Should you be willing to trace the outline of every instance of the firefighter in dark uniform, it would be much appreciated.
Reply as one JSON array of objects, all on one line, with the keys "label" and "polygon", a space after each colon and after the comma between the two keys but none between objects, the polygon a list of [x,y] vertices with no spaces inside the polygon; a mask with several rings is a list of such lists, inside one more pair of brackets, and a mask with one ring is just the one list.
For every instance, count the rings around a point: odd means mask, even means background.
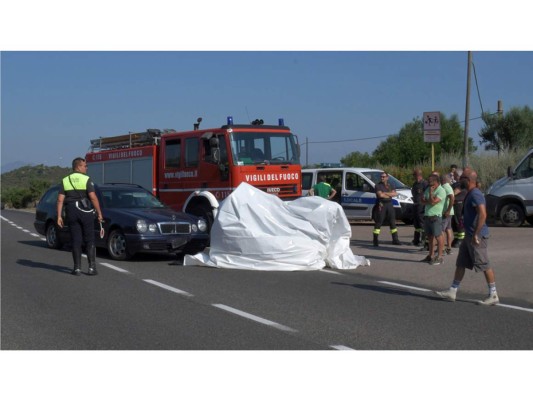
[{"label": "firefighter in dark uniform", "polygon": [[89,264],[88,275],[97,275],[96,264],[95,232],[94,228],[95,210],[99,223],[103,221],[102,213],[92,180],[86,175],[87,167],[85,159],[81,158],[75,158],[72,163],[73,173],[64,178],[58,195],[57,204],[57,225],[62,228],[64,224],[62,216],[63,203],[65,203],[66,217],[68,224],[71,238],[72,253],[74,264],[72,275],[81,275],[81,267],[82,245],[84,243],[86,247],[86,252]]},{"label": "firefighter in dark uniform", "polygon": [[390,230],[394,245],[401,245],[398,236],[396,225],[396,220],[394,208],[391,199],[397,195],[396,191],[388,184],[388,174],[382,171],[380,183],[376,184],[375,188],[376,194],[376,205],[374,206],[373,213],[375,223],[373,233],[373,245],[377,247],[379,244],[379,235],[383,224],[387,219],[389,220]]},{"label": "firefighter in dark uniform", "polygon": [[454,191],[455,199],[453,207],[454,209],[454,214],[452,217],[452,229],[454,233],[454,239],[452,243],[452,247],[458,248],[465,237],[465,230],[463,222],[463,203],[467,193],[467,189],[461,188],[459,180],[460,175],[462,174],[462,170],[456,170],[454,173],[454,179],[456,182],[451,186]]},{"label": "firefighter in dark uniform", "polygon": [[413,213],[414,237],[412,244],[415,246],[419,246],[423,244],[425,240],[424,223],[424,205],[420,202],[428,185],[427,181],[423,177],[421,169],[418,168],[413,171],[414,182],[411,189],[413,202]]}]

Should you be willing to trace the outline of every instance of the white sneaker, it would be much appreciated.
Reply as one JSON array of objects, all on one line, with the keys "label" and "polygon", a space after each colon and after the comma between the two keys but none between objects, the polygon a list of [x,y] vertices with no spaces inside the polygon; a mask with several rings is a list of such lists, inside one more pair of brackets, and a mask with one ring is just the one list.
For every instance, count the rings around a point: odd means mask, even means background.
[{"label": "white sneaker", "polygon": [[478,301],[478,304],[481,305],[485,305],[489,306],[498,304],[499,303],[499,299],[497,294],[495,291],[494,293],[490,295],[486,298],[483,300]]},{"label": "white sneaker", "polygon": [[457,289],[451,288],[450,286],[450,288],[444,291],[435,291],[435,295],[436,294],[440,297],[445,300],[452,301],[452,302],[455,301],[456,297]]}]

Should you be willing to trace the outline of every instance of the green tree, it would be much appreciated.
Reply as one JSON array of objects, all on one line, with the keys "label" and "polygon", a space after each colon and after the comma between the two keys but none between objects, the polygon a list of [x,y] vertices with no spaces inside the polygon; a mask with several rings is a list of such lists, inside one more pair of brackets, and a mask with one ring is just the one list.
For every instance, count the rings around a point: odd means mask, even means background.
[{"label": "green tree", "polygon": [[[423,124],[421,119],[418,117],[411,122],[404,125],[400,130],[398,134],[391,136],[384,141],[380,143],[372,155],[377,162],[384,165],[412,166],[422,164],[431,159],[431,143],[424,143]],[[434,144],[435,156],[437,161],[441,153],[462,152],[464,140],[464,131],[456,114],[448,118],[441,113],[441,141]],[[469,152],[473,152],[476,149],[471,138],[469,138]]]},{"label": "green tree", "polygon": [[529,147],[533,145],[533,111],[527,106],[520,108],[516,107],[512,108],[504,115],[486,113],[482,116],[485,125],[481,130],[479,134],[481,138],[481,144],[485,144],[485,150],[496,150],[498,154],[518,147]]},{"label": "green tree", "polygon": [[24,208],[30,203],[34,200],[32,197],[30,190],[23,188],[12,188],[5,191],[2,196],[2,201],[8,204],[17,209]]}]

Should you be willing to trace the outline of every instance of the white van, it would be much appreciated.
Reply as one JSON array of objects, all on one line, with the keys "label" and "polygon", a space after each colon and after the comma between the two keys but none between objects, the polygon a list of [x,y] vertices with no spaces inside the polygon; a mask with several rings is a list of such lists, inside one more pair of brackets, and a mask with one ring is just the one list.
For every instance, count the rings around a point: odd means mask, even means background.
[{"label": "white van", "polygon": [[[344,167],[342,168],[329,168],[307,169],[302,169],[302,195],[306,196],[311,188],[317,183],[317,178],[319,174],[324,176],[326,181],[338,192],[332,200],[340,203],[344,210],[346,215],[349,220],[372,220],[372,209],[376,202],[375,185],[380,182],[380,176],[383,171],[377,169]],[[396,218],[406,223],[412,223],[413,215],[413,204],[411,190],[408,186],[389,174],[388,183],[397,191],[398,196],[392,199],[395,209]]]},{"label": "white van", "polygon": [[533,226],[533,149],[532,147],[514,169],[508,168],[508,176],[500,179],[491,186],[486,193],[487,211],[489,218],[495,218],[500,220],[504,226],[514,227],[522,225],[525,219]]}]

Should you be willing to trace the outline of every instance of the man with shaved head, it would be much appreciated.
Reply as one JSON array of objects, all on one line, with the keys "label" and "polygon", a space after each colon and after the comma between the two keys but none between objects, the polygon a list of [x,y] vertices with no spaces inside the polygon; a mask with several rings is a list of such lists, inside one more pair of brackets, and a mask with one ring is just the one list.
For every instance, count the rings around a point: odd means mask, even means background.
[{"label": "man with shaved head", "polygon": [[436,292],[437,295],[446,300],[455,301],[458,288],[464,276],[466,268],[473,270],[483,272],[488,286],[488,296],[483,300],[477,302],[481,305],[495,305],[499,303],[498,295],[496,289],[494,270],[490,266],[487,252],[489,232],[486,222],[487,213],[485,199],[483,194],[477,186],[478,182],[477,172],[470,168],[465,168],[460,178],[460,184],[468,190],[463,205],[463,219],[466,236],[460,245],[459,252],[456,263],[456,269],[452,285],[448,290]]}]

